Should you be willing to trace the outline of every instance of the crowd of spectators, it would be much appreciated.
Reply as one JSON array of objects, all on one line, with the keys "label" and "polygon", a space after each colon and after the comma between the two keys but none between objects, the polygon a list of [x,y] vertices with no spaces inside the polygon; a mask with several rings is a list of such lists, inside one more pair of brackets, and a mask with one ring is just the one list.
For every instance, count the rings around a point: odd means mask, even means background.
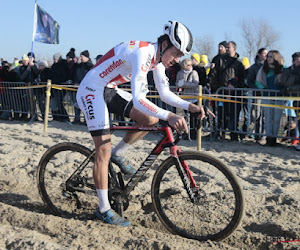
[{"label": "crowd of spectators", "polygon": [[[47,82],[49,78],[52,82],[52,84],[64,85],[66,84],[79,85],[85,75],[94,65],[90,58],[89,51],[85,50],[81,52],[79,58],[75,56],[75,49],[71,48],[64,60],[60,53],[53,54],[53,63],[50,67],[46,60],[42,60],[36,61],[34,53],[24,54],[20,61],[15,57],[13,64],[1,58],[0,77],[0,82],[16,82],[29,83],[33,85]],[[12,93],[3,89],[1,94],[6,96],[1,98],[1,110],[7,110],[0,114],[0,119],[8,120],[9,119],[29,121],[32,117],[30,117],[30,96],[28,90],[17,90],[23,92],[19,95],[22,99],[21,103],[17,101],[12,102],[10,96]],[[70,123],[71,121],[69,115],[66,110],[63,103],[64,98],[67,92],[64,90],[52,89],[51,96],[51,108],[53,120]],[[36,99],[36,102],[43,116],[45,109],[45,99],[43,98],[45,91],[41,88],[34,88],[33,93]],[[70,97],[74,107],[75,118],[72,123],[77,124],[81,123],[80,118],[80,111],[77,106],[76,99],[76,92],[72,92]],[[96,61],[100,59],[102,55],[98,55],[95,59]],[[15,112],[6,112],[8,110],[12,110]]]},{"label": "crowd of spectators", "polygon": [[[287,101],[277,98],[263,98],[264,95],[273,96],[293,95],[300,92],[300,52],[295,52],[292,56],[292,66],[284,67],[283,58],[279,51],[260,48],[256,55],[254,64],[250,65],[248,57],[240,58],[237,52],[237,44],[233,41],[221,41],[218,46],[218,54],[209,61],[207,55],[201,55],[196,53],[167,69],[166,73],[173,90],[180,95],[197,95],[200,84],[212,94],[221,94],[217,91],[221,88],[227,89],[221,93],[228,95],[227,99],[232,100],[227,102],[215,101],[203,101],[207,104],[209,103],[217,117],[212,124],[214,128],[213,137],[219,139],[224,138],[226,129],[230,131],[230,139],[236,141],[243,140],[248,132],[254,132],[253,139],[259,143],[263,142],[262,133],[266,134],[266,146],[276,146],[279,127],[279,123],[283,114],[282,109],[275,108],[267,105],[284,105],[294,107],[299,107],[299,101]],[[64,60],[60,53],[53,54],[53,63],[51,67],[46,60],[36,61],[33,53],[24,54],[21,60],[16,59],[10,63],[1,58],[0,75],[0,82],[19,82],[32,84],[45,82],[49,79],[55,84],[66,84],[79,85],[87,72],[94,66],[88,50],[82,51],[78,58],[75,53],[75,49],[71,48]],[[0,98],[1,110],[14,109],[14,113],[1,111],[0,119],[30,120],[30,103],[28,91],[24,90],[21,95],[22,105],[15,104],[14,107],[9,107],[8,98]],[[51,108],[53,119],[57,121],[72,123],[63,101],[68,91],[58,89],[53,89],[51,95]],[[288,122],[285,127],[288,136],[295,137],[291,144],[297,145],[299,136],[298,123],[295,110],[289,108],[286,112]],[[80,124],[84,123],[76,102],[76,92],[72,92],[70,97],[74,110],[73,124]],[[45,108],[44,90],[40,88],[35,88],[33,93],[36,98],[36,102],[43,115]],[[150,71],[148,77],[149,89],[155,90],[155,85]],[[240,130],[239,125],[241,114],[244,114],[243,123]],[[256,98],[261,95],[257,90],[270,90],[270,92],[262,92],[262,98]],[[191,137],[195,139],[197,131],[191,131]],[[0,96],[6,93],[3,87],[0,92]],[[96,62],[101,59],[102,55],[96,56]],[[254,96],[254,98],[241,99],[245,96]],[[194,103],[198,101],[196,98],[189,101]],[[158,102],[165,109],[165,103]],[[191,117],[191,125],[196,117]],[[252,123],[253,131],[249,131]]]}]

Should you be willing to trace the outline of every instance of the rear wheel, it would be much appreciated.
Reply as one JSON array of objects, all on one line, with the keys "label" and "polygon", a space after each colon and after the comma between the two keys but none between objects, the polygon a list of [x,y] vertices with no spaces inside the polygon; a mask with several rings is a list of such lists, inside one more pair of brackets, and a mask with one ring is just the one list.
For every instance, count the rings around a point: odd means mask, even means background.
[{"label": "rear wheel", "polygon": [[[39,192],[44,202],[53,214],[65,217],[70,217],[85,218],[93,216],[97,207],[98,202],[93,182],[92,170],[94,163],[94,155],[91,150],[81,145],[74,143],[60,143],[47,150],[40,160],[37,171],[37,179]],[[75,171],[82,165],[84,165],[81,171]],[[71,176],[76,172],[76,173],[72,178]]]},{"label": "rear wheel", "polygon": [[242,219],[244,206],[242,190],[234,174],[220,161],[202,152],[183,152],[179,154],[180,162],[186,162],[196,183],[196,188],[191,185],[190,179],[186,174],[187,184],[191,189],[195,198],[194,202],[192,202],[182,179],[179,175],[176,165],[178,165],[177,160],[171,157],[164,161],[157,170],[153,179],[151,191],[152,199],[156,213],[166,228],[171,232],[187,238],[194,239],[202,241],[207,240],[220,240],[230,235],[238,226]]}]

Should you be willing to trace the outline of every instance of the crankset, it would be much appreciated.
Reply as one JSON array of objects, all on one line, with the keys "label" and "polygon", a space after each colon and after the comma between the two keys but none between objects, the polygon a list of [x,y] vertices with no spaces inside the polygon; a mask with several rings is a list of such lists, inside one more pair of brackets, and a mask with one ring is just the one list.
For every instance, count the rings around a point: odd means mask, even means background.
[{"label": "crankset", "polygon": [[122,217],[123,211],[126,211],[129,205],[129,201],[128,197],[125,196],[124,192],[120,189],[115,188],[110,190],[109,190],[108,194],[111,207]]}]

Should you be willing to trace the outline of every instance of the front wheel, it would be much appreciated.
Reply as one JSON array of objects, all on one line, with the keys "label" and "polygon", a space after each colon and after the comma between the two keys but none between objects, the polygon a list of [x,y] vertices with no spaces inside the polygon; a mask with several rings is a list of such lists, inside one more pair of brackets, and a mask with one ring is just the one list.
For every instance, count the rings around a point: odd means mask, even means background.
[{"label": "front wheel", "polygon": [[[187,238],[203,241],[208,240],[222,240],[231,234],[238,226],[241,221],[243,214],[244,204],[242,190],[234,174],[229,170],[227,166],[220,161],[202,152],[183,152],[179,153],[179,161],[188,165],[191,175],[197,186],[193,186],[190,178],[185,174],[186,177],[185,184],[179,174],[177,167],[178,165],[176,158],[170,157],[163,162],[157,170],[153,178],[151,192],[153,202],[155,211],[163,224],[169,231]],[[193,200],[190,195],[185,186],[188,185],[193,193]]]},{"label": "front wheel", "polygon": [[60,216],[67,217],[84,218],[93,216],[97,206],[97,200],[92,173],[92,169],[94,164],[94,155],[91,150],[81,145],[74,143],[60,143],[48,149],[42,157],[39,163],[37,171],[37,181],[40,194],[44,202],[53,214]]}]

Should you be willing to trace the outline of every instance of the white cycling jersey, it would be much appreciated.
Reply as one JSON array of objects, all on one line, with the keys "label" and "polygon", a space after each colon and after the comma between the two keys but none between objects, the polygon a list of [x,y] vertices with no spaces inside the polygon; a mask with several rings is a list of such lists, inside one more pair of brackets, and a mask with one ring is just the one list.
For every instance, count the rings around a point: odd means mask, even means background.
[{"label": "white cycling jersey", "polygon": [[134,107],[142,112],[166,121],[170,112],[159,107],[147,99],[146,96],[149,91],[148,89],[147,74],[149,70],[153,71],[154,82],[160,96],[161,100],[170,105],[187,110],[190,103],[182,99],[169,90],[168,78],[165,74],[165,68],[162,63],[154,65],[158,43],[153,44],[141,41],[130,41],[119,44],[102,57],[94,67],[87,74],[79,86],[86,86],[96,90],[98,85],[114,88],[118,85],[131,81],[132,97]]}]

